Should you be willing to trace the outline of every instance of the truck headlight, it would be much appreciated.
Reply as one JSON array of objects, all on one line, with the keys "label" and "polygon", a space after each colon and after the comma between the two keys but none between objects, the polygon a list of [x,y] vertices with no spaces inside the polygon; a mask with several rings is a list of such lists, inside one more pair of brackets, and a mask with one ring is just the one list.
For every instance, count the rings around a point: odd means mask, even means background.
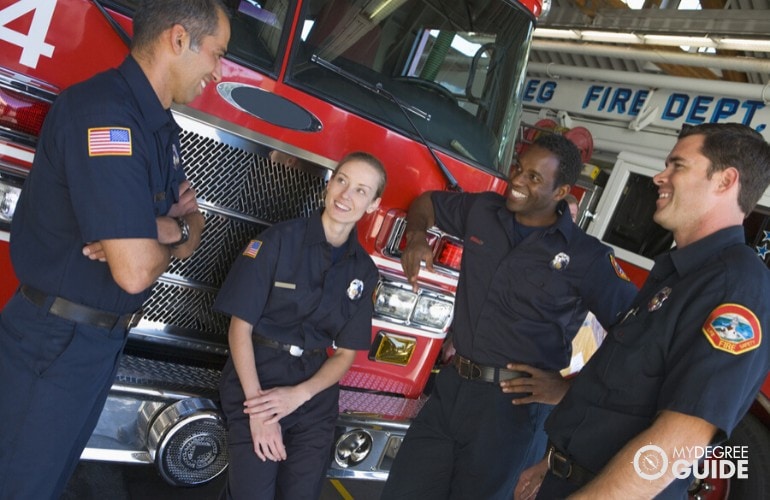
[{"label": "truck headlight", "polygon": [[419,326],[442,331],[448,327],[452,320],[454,304],[453,298],[449,295],[425,289],[421,289],[416,293],[412,291],[411,285],[396,281],[383,280],[377,289],[374,307],[375,314],[387,317],[395,321],[406,325]]},{"label": "truck headlight", "polygon": [[378,289],[374,309],[376,313],[394,318],[405,322],[408,321],[417,299],[417,294],[407,289],[400,287],[394,283],[383,282]]},{"label": "truck headlight", "polygon": [[19,197],[21,193],[21,188],[13,185],[5,180],[4,178],[0,177],[0,221],[8,223],[12,220]]},{"label": "truck headlight", "polygon": [[438,296],[428,295],[422,294],[418,299],[412,317],[413,322],[430,327],[439,329],[443,329],[448,326],[452,317],[453,303]]}]

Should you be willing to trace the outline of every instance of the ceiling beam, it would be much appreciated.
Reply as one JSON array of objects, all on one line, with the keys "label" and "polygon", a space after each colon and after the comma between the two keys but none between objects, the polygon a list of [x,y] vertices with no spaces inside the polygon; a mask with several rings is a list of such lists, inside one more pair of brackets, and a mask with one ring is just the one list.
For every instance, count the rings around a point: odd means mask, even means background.
[{"label": "ceiling beam", "polygon": [[[538,23],[538,27],[561,29],[587,29],[664,34],[670,33],[699,35],[707,33],[711,36],[730,36],[740,38],[755,37],[770,38],[770,11],[762,11],[761,15],[755,10],[710,9],[696,10],[648,9],[640,10],[605,8],[582,11],[578,8],[559,7],[552,10],[545,19]],[[583,2],[588,0],[575,0]]]}]

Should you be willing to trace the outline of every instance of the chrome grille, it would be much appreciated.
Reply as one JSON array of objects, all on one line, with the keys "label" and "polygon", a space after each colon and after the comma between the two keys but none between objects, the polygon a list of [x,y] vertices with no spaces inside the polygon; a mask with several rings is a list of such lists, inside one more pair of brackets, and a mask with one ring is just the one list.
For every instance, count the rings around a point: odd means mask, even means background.
[{"label": "chrome grille", "polygon": [[209,210],[203,209],[206,222],[200,246],[192,257],[183,261],[175,260],[171,263],[167,274],[175,275],[202,284],[217,288],[223,283],[233,261],[249,240],[261,233],[268,226],[215,213]]},{"label": "chrome grille", "polygon": [[[208,341],[215,337],[225,344],[229,321],[229,317],[213,311],[212,307],[217,292],[210,289],[192,286],[186,286],[160,281],[155,284],[152,295],[144,304],[144,320],[167,326],[171,326],[195,332],[205,333]],[[178,328],[174,328],[175,334]],[[156,337],[155,341],[160,340]]]},{"label": "chrome grille", "polygon": [[[182,120],[183,130],[181,137],[186,173],[196,191],[206,222],[201,244],[192,257],[184,261],[174,261],[165,275],[156,283],[151,296],[144,305],[144,320],[154,324],[153,342],[163,342],[163,331],[174,331],[174,337],[168,336],[168,346],[179,345],[179,332],[188,332],[186,346],[195,348],[197,339],[227,344],[228,317],[211,310],[216,294],[238,253],[249,240],[274,223],[298,217],[306,217],[320,207],[327,172],[296,169],[272,162],[268,157],[269,149],[226,132],[196,122],[194,127]],[[204,341],[200,343],[200,351],[209,350]],[[142,336],[137,334],[131,337],[141,343]]]}]

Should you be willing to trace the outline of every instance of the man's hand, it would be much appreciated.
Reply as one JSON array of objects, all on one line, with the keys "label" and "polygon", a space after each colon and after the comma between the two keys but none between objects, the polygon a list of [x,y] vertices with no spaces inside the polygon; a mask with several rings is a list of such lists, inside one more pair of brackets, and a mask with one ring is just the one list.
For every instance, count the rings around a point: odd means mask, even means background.
[{"label": "man's hand", "polygon": [[456,350],[451,339],[447,339],[442,346],[440,355],[441,363],[446,364],[450,363],[452,359],[456,353]]},{"label": "man's hand", "polygon": [[569,382],[563,378],[559,372],[553,372],[538,369],[525,364],[511,364],[506,365],[508,369],[529,373],[531,377],[522,377],[500,382],[501,387],[504,393],[529,393],[529,396],[513,399],[512,403],[517,405],[532,403],[558,404],[566,393],[569,387]]},{"label": "man's hand", "polygon": [[83,255],[87,257],[91,260],[97,260],[101,262],[107,262],[106,256],[101,241],[97,241],[95,242],[87,243],[82,250]]},{"label": "man's hand", "polygon": [[199,211],[196,195],[195,191],[188,180],[184,180],[179,187],[179,201],[173,204],[166,215],[173,218],[182,216]]},{"label": "man's hand", "polygon": [[516,487],[514,491],[514,500],[530,500],[536,497],[542,483],[547,472],[547,461],[544,459],[533,466],[523,471],[520,476]]},{"label": "man's hand", "polygon": [[402,267],[408,280],[412,285],[413,291],[417,292],[418,288],[418,277],[420,270],[421,262],[424,261],[427,270],[433,272],[433,252],[424,235],[419,232],[415,232],[407,237],[407,244],[401,256]]},{"label": "man's hand", "polygon": [[266,424],[272,424],[277,423],[280,419],[296,410],[300,406],[310,398],[300,390],[296,385],[292,387],[277,387],[262,391],[259,395],[244,402],[244,413],[249,414],[250,418],[256,418]]}]

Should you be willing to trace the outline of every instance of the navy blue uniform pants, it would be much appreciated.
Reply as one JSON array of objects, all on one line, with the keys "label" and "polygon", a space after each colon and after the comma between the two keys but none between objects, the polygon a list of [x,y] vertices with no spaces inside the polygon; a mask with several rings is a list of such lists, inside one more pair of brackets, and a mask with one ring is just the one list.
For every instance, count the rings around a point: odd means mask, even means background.
[{"label": "navy blue uniform pants", "polygon": [[111,331],[68,321],[46,313],[18,293],[7,304],[0,317],[0,438],[0,499],[59,499],[97,422],[111,386],[126,337],[126,329],[118,327]]},{"label": "navy blue uniform pants", "polygon": [[510,402],[516,394],[504,394],[498,384],[466,380],[460,377],[453,367],[446,367],[438,374],[433,392],[421,411],[412,423],[399,450],[383,492],[382,500],[470,499],[469,498],[510,500],[521,471],[543,458],[547,441],[542,424],[553,407],[549,405],[533,404],[517,406]]},{"label": "navy blue uniform pants", "polygon": [[[280,421],[283,441],[288,459],[280,462],[261,461],[255,453],[247,415],[243,413],[244,394],[230,358],[223,371],[220,392],[228,429],[228,445],[229,459],[227,483],[222,497],[231,500],[285,499],[290,500],[315,500],[319,498],[326,471],[329,465],[336,421],[338,413],[339,386],[334,385],[318,394]],[[260,384],[263,389],[280,386],[292,386],[310,378],[327,358],[325,354],[299,357],[293,357],[289,353],[262,346],[255,346],[255,356]]]}]

